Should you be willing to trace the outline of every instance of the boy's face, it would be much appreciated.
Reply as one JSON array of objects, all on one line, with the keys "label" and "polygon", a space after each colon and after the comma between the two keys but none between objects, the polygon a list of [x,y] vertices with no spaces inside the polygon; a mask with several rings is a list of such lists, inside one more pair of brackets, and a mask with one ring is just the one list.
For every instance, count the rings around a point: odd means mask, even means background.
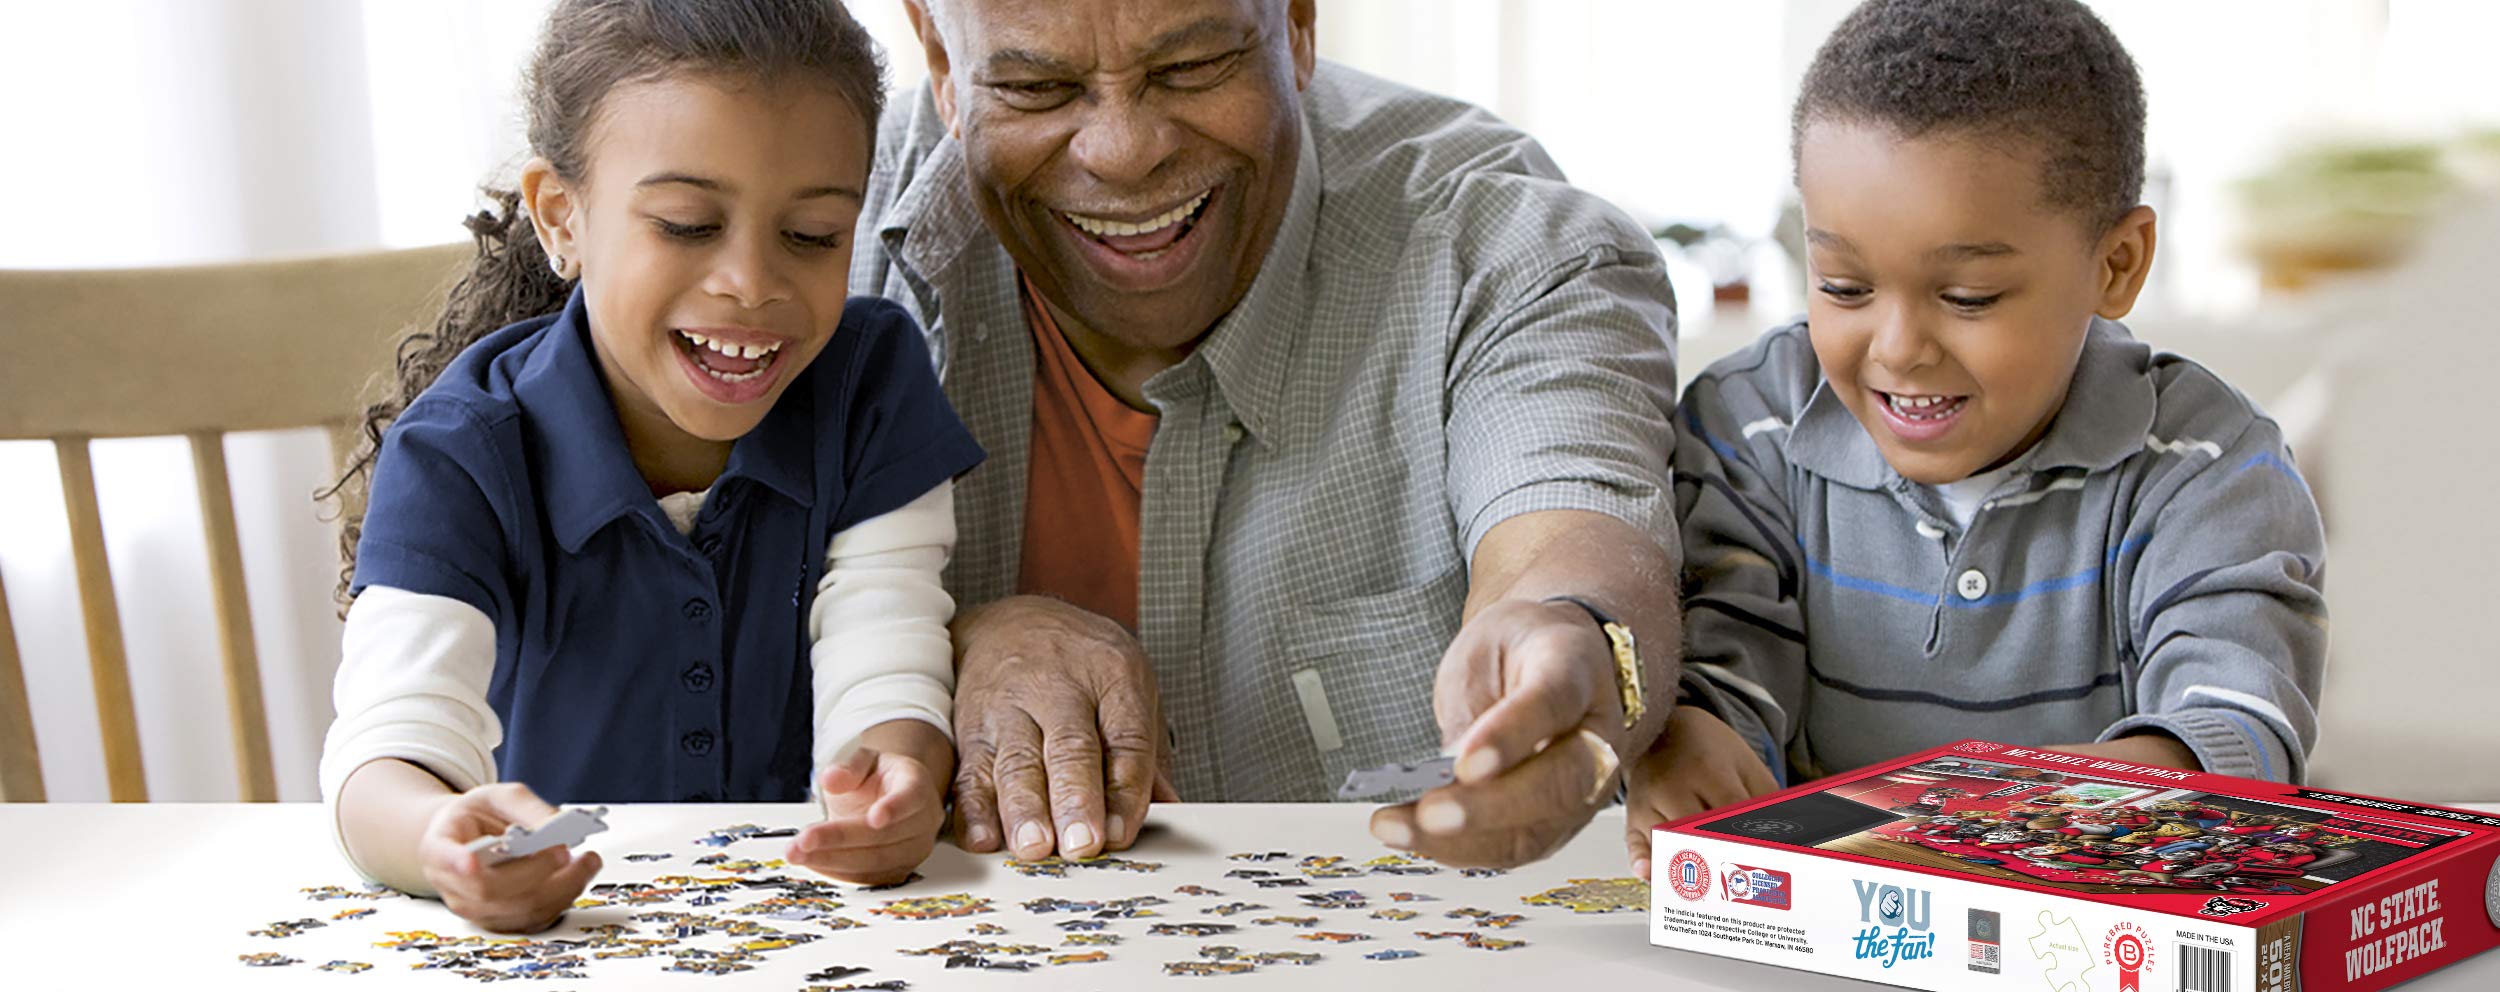
[{"label": "boy's face", "polygon": [[550,249],[564,255],[581,281],[602,372],[631,442],[685,437],[717,445],[750,432],[835,332],[846,300],[848,265],[867,172],[866,123],[829,89],[803,83],[734,83],[705,76],[680,74],[620,85],[603,99],[587,140],[586,174],[568,182],[537,161],[523,178]]},{"label": "boy's face", "polygon": [[1812,344],[1830,388],[1862,425],[1893,469],[1912,482],[1933,485],[1957,481],[2008,462],[2040,439],[2061,408],[2093,315],[2119,318],[2129,310],[2151,260],[2152,211],[2140,206],[2107,232],[2045,199],[2040,152],[2023,142],[1986,143],[1953,133],[1908,139],[1880,125],[1820,120],[1799,138],[1798,175],[1809,244],[1809,325]]}]

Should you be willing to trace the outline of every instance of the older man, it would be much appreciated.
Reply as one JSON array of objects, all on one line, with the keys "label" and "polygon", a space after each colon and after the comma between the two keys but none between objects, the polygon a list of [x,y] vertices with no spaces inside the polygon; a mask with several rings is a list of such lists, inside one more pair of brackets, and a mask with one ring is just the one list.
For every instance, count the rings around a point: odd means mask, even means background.
[{"label": "older man", "polygon": [[1315,61],[1312,0],[906,0],[932,79],[884,121],[853,286],[899,300],[923,321],[954,403],[992,458],[959,486],[960,547],[948,579],[959,599],[956,833],[969,850],[1083,856],[1132,842],[1151,796],[1234,801],[1324,800],[1350,769],[1452,752],[1460,782],[1373,815],[1380,840],[1459,864],[1515,864],[1550,853],[1612,796],[1618,761],[1656,737],[1673,685],[1678,629],[1665,453],[1671,446],[1673,303],[1653,242],[1614,208],[1567,185],[1536,143],[1474,108]]}]

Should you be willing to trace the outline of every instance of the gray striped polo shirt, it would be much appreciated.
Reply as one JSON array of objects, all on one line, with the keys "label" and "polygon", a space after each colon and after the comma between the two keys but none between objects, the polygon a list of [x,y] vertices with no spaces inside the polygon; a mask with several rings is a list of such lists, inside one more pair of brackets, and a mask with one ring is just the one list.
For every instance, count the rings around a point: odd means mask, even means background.
[{"label": "gray striped polo shirt", "polygon": [[1791,776],[1825,775],[1967,736],[2029,745],[2097,741],[2152,727],[2180,738],[2212,772],[2297,781],[2316,732],[2315,708],[2327,645],[2322,522],[2276,424],[2204,367],[2136,342],[2121,324],[2095,320],[2062,410],[2033,453],[1984,500],[1965,532],[1935,492],[1895,473],[1859,423],[1825,385],[1803,322],[1779,329],[1705,371],[1684,395],[1673,468],[1686,559],[1687,691],[1769,750],[1784,750]]}]

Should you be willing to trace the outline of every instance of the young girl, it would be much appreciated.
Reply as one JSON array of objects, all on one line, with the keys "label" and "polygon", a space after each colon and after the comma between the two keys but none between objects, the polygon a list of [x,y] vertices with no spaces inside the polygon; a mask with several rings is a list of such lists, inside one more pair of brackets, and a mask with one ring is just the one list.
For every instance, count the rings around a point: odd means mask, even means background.
[{"label": "young girl", "polygon": [[559,0],[526,77],[531,159],[497,217],[472,218],[481,253],[433,331],[402,343],[396,400],[368,411],[368,449],[345,481],[370,489],[360,527],[351,519],[347,629],[320,778],[348,858],[368,876],[406,891],[437,894],[458,914],[494,931],[527,931],[549,925],[597,873],[599,858],[555,850],[487,868],[465,850],[470,840],[547,819],[555,802],[785,802],[805,799],[812,773],[826,816],[792,841],[789,861],[856,882],[896,881],[931,851],[951,770],[949,600],[937,579],[953,540],[950,480],[982,457],[941,396],[921,334],[895,306],[847,299],[847,269],[883,91],[882,66],[867,36],[835,0]]}]

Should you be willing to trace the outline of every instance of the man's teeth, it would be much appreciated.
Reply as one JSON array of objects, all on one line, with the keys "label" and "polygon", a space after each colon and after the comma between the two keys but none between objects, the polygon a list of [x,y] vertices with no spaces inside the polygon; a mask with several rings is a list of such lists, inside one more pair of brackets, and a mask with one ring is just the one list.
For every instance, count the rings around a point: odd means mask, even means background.
[{"label": "man's teeth", "polygon": [[1894,394],[1886,394],[1889,404],[1895,412],[1909,419],[1933,419],[1948,412],[1962,401],[1963,397],[1941,396],[1929,396],[1913,397]]},{"label": "man's teeth", "polygon": [[1202,193],[1186,203],[1165,214],[1141,223],[1128,223],[1097,218],[1071,213],[1062,213],[1066,218],[1081,230],[1097,237],[1120,237],[1150,234],[1186,220],[1207,200],[1209,193]]},{"label": "man's teeth", "polygon": [[728,358],[751,359],[758,358],[778,352],[781,342],[763,346],[743,345],[711,339],[691,332],[678,332],[699,347],[707,349]]}]

